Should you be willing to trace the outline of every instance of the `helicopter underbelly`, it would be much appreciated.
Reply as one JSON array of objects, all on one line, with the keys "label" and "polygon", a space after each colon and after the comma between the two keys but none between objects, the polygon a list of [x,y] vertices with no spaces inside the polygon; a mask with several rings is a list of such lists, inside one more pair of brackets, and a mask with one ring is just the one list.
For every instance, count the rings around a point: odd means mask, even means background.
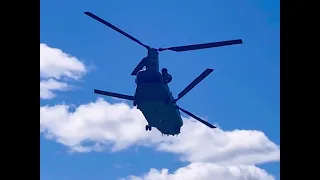
[{"label": "helicopter underbelly", "polygon": [[146,103],[138,104],[138,106],[148,122],[150,126],[156,127],[159,131],[165,134],[178,134],[183,124],[183,122],[181,118],[179,110],[178,110],[174,107],[170,105],[168,105],[163,102],[150,102]]}]

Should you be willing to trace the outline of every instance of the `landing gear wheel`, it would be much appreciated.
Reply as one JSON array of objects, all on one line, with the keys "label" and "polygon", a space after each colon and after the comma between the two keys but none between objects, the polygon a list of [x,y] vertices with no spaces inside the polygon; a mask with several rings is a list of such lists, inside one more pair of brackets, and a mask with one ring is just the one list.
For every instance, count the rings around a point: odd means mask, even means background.
[{"label": "landing gear wheel", "polygon": [[152,127],[150,125],[146,125],[145,130],[147,131],[151,131]]}]

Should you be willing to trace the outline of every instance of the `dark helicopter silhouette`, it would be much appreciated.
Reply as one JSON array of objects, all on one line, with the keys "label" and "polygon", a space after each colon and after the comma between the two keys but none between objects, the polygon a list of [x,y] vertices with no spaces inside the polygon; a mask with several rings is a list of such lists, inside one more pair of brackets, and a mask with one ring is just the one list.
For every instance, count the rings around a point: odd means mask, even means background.
[{"label": "dark helicopter silhouette", "polygon": [[218,42],[199,44],[156,49],[146,45],[108,22],[89,12],[85,12],[85,14],[109,27],[137,43],[146,48],[148,52],[146,57],[141,60],[131,74],[132,75],[136,76],[135,81],[137,85],[134,96],[99,90],[94,89],[94,93],[133,101],[133,105],[137,107],[143,114],[148,123],[145,127],[146,131],[151,131],[152,127],[157,128],[162,134],[171,135],[178,135],[183,124],[180,112],[181,111],[192,117],[202,123],[211,128],[216,128],[216,127],[196,116],[188,111],[181,108],[176,103],[192,89],[212,72],[214,69],[207,69],[195,79],[183,90],[179,93],[177,98],[173,97],[168,84],[172,81],[172,77],[164,67],[159,73],[159,52],[167,50],[178,52],[210,48],[224,46],[239,44],[243,44],[241,39]]}]

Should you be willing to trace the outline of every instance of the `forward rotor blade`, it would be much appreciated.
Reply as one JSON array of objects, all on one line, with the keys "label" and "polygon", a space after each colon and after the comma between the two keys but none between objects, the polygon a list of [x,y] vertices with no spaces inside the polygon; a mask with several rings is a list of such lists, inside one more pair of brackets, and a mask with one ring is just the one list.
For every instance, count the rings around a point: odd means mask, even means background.
[{"label": "forward rotor blade", "polygon": [[192,117],[202,123],[211,128],[215,128],[217,127],[205,121],[191,113],[190,112],[183,109],[179,107],[179,109],[185,113],[186,114]]},{"label": "forward rotor blade", "polygon": [[146,66],[147,61],[146,63],[147,59],[147,58],[143,58],[135,68],[131,74],[132,75],[137,75],[138,72],[145,66]]},{"label": "forward rotor blade", "polygon": [[191,45],[181,46],[166,48],[160,48],[159,51],[170,50],[177,52],[189,51],[194,50],[210,48],[224,46],[239,44],[241,44],[243,43],[241,39],[236,39],[238,40],[233,40],[217,42],[209,43],[199,44]]},{"label": "forward rotor blade", "polygon": [[178,94],[178,98],[174,101],[177,101],[183,97],[185,95],[198,84],[212,72],[213,72],[213,69],[206,69],[204,72],[195,79],[182,91]]},{"label": "forward rotor blade", "polygon": [[94,93],[97,94],[108,96],[119,98],[129,100],[134,100],[134,97],[132,96],[122,94],[110,92],[99,90],[94,89]]},{"label": "forward rotor blade", "polygon": [[97,16],[90,12],[85,12],[85,14],[98,21],[109,27],[125,36],[130,39],[134,41],[139,44],[148,49],[149,47],[138,40],[125,32],[120,29],[116,27],[110,23]]}]

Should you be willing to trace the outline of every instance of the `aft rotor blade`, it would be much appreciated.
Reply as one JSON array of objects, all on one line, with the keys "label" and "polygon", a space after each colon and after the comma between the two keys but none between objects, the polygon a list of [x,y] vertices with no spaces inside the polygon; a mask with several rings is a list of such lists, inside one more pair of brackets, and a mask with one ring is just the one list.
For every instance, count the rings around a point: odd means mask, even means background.
[{"label": "aft rotor blade", "polygon": [[130,39],[134,41],[139,44],[148,49],[149,47],[138,40],[132,36],[128,34],[120,29],[116,27],[110,23],[97,16],[90,12],[85,12],[85,14],[98,21],[109,27],[125,36]]},{"label": "aft rotor blade", "polygon": [[145,66],[146,66],[147,61],[146,63],[147,59],[147,58],[143,58],[145,59],[142,59],[136,67],[131,74],[132,75],[137,75],[138,72]]},{"label": "aft rotor blade", "polygon": [[108,96],[119,98],[129,100],[134,100],[134,97],[132,96],[122,94],[110,92],[99,90],[94,89],[94,93],[97,94]]},{"label": "aft rotor blade", "polygon": [[198,84],[212,72],[213,72],[213,69],[206,69],[204,72],[195,79],[182,91],[178,94],[178,98],[174,101],[177,101],[183,97],[185,95]]},{"label": "aft rotor blade", "polygon": [[236,39],[238,40],[233,40],[217,42],[209,43],[199,44],[191,45],[181,46],[166,48],[160,48],[159,51],[170,50],[177,52],[189,51],[194,50],[210,48],[217,47],[226,46],[230,45],[241,44],[243,43],[241,39]]},{"label": "aft rotor blade", "polygon": [[191,113],[190,112],[179,107],[180,110],[186,114],[192,117],[202,123],[211,128],[215,128],[217,127],[205,121]]}]

